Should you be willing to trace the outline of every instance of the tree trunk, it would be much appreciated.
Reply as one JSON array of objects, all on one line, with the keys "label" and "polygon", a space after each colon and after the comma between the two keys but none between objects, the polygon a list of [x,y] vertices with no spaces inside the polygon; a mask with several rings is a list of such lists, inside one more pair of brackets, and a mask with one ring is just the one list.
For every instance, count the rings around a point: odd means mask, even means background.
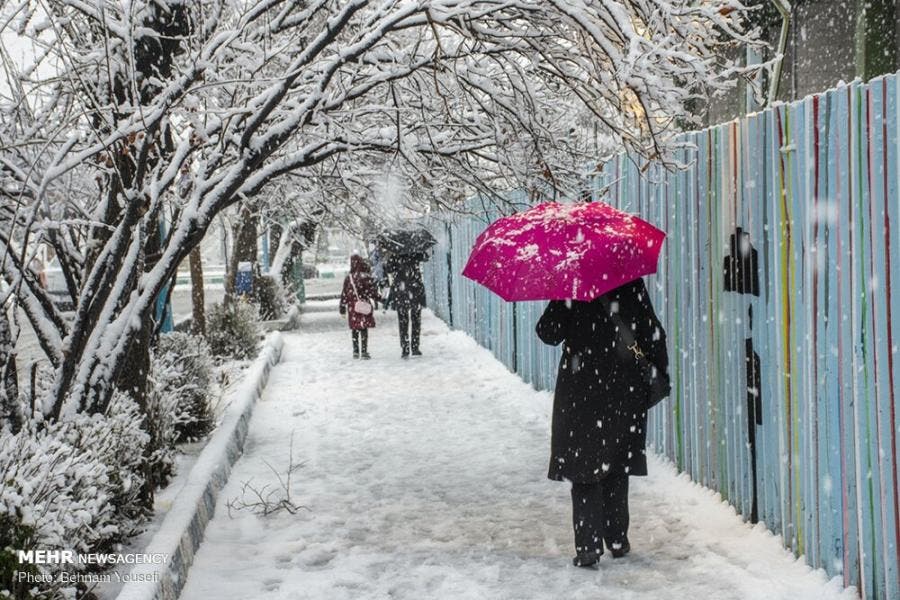
[{"label": "tree trunk", "polygon": [[[131,342],[128,354],[129,358],[124,365],[116,382],[116,388],[125,392],[135,399],[145,415],[149,390],[150,350],[155,329],[155,301],[154,308],[141,315],[140,327]],[[144,247],[144,256],[149,258],[158,256],[160,245],[159,235],[155,231],[149,235]],[[148,269],[149,265],[145,262],[144,269]],[[135,273],[136,278],[140,273]]]},{"label": "tree trunk", "polygon": [[[59,367],[49,419],[57,419],[73,387],[80,387],[75,397],[79,399],[77,409],[93,413],[105,411],[115,389],[129,391],[143,410],[147,400],[150,344],[154,334],[154,305],[146,307],[140,315],[136,333],[130,337],[126,334],[128,357],[123,363],[113,365],[103,377],[78,378],[77,373],[82,367],[91,371],[103,362],[98,356],[83,357],[105,312],[109,312],[109,301],[119,299],[118,309],[124,305],[127,294],[135,289],[142,270],[150,270],[158,259],[161,248],[158,214],[150,219],[146,231],[135,229],[147,209],[147,202],[123,201],[163,156],[172,152],[171,133],[167,130],[153,129],[142,133],[143,138],[136,135],[109,149],[106,158],[108,167],[115,167],[102,184],[106,198],[98,222],[128,227],[132,240],[120,236],[114,247],[108,248],[115,228],[95,227],[90,231],[84,273],[97,273],[96,281],[83,281],[82,285],[90,288],[91,294],[85,305],[76,305],[76,315],[67,344],[67,354]],[[145,20],[161,35],[139,37],[131,50],[137,73],[155,74],[163,81],[171,75],[175,59],[183,51],[182,40],[191,30],[190,8],[185,4],[172,2],[153,6]],[[148,80],[139,82],[139,98],[131,97],[132,86],[121,77],[114,77],[109,90],[97,90],[100,95],[109,93],[109,101],[115,106],[125,106],[136,103],[147,105],[163,90]],[[121,264],[133,242],[142,244],[128,265]],[[93,125],[101,131],[110,127],[109,123],[96,117]],[[101,249],[111,250],[100,269],[94,269],[102,253]],[[123,116],[119,113],[113,113],[113,122]]]},{"label": "tree trunk", "polygon": [[191,280],[192,322],[191,330],[194,335],[206,336],[205,305],[205,295],[203,275],[202,256],[200,245],[191,250],[189,257],[189,264]]},{"label": "tree trunk", "polygon": [[[144,450],[145,461],[143,466],[144,480],[140,495],[143,506],[152,510],[155,490],[166,480],[155,470],[153,458],[159,447],[158,440],[155,407],[151,406],[154,392],[150,379],[151,363],[151,348],[156,334],[155,309],[155,301],[152,309],[141,315],[140,327],[129,345],[128,356],[116,380],[116,389],[123,391],[136,401],[143,419],[142,429],[150,435],[150,442]],[[144,263],[142,270],[149,271],[159,258],[161,247],[160,230],[156,223],[152,228],[143,247]]]},{"label": "tree trunk", "polygon": [[277,230],[274,226],[272,230],[278,232],[278,236],[271,246],[276,249],[272,251],[272,260],[270,268],[270,272],[272,276],[277,278],[281,285],[287,289],[289,286],[289,280],[288,275],[290,267],[290,257],[294,241],[294,234],[295,226],[292,224],[285,227],[277,226]]},{"label": "tree trunk", "polygon": [[[270,262],[270,267],[274,266],[275,258],[277,256],[283,235],[284,231],[284,227],[279,223],[272,223],[269,228],[269,248]],[[274,273],[274,268],[271,269]]]},{"label": "tree trunk", "polygon": [[18,398],[18,384],[16,360],[16,355],[6,310],[3,306],[0,306],[0,424],[7,423],[14,434],[23,426],[23,417]]},{"label": "tree trunk", "polygon": [[235,300],[235,282],[239,263],[244,262],[256,263],[258,254],[258,210],[255,202],[244,202],[241,207],[238,221],[234,228],[234,245],[226,274],[225,297],[226,304]]},{"label": "tree trunk", "polygon": [[150,405],[150,386],[149,375],[151,367],[150,349],[153,333],[153,322],[148,313],[142,320],[141,329],[132,343],[129,358],[124,367],[117,386],[133,398],[138,405],[143,422],[141,428],[150,435],[150,442],[144,450],[145,461],[143,465],[144,479],[140,495],[142,503],[148,509],[152,509],[155,490],[160,484],[153,468],[153,454],[157,450],[154,433],[155,425],[152,421],[154,415]]}]

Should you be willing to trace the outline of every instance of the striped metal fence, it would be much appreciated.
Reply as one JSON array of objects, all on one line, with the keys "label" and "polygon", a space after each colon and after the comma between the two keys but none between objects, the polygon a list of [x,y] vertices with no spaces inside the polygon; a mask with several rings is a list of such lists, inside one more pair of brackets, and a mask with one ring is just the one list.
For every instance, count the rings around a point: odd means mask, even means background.
[{"label": "striped metal fence", "polygon": [[[900,598],[900,518],[897,451],[898,419],[896,404],[900,390],[900,188],[900,78],[894,75],[864,84],[853,84],[686,136],[695,146],[680,157],[691,168],[669,173],[654,164],[641,167],[622,155],[609,161],[592,182],[595,196],[650,220],[668,233],[657,275],[647,278],[657,310],[668,330],[673,396],[651,412],[649,442],[698,482],[718,491],[749,520],[760,520],[808,563],[856,587],[865,598]],[[439,241],[427,270],[431,307],[455,328],[469,333],[536,388],[552,389],[560,350],[543,345],[532,334],[542,303],[509,304],[459,276],[473,242],[494,215],[455,217],[432,224]]]}]

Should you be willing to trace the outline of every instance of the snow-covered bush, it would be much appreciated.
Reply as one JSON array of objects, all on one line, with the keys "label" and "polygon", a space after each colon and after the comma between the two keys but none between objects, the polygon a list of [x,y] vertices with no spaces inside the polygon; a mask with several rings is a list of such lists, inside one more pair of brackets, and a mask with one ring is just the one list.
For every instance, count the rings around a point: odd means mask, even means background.
[{"label": "snow-covered bush", "polygon": [[[40,597],[39,592],[48,594],[56,590],[42,586],[40,590],[32,590],[33,585],[25,585],[14,580],[14,574],[19,568],[16,551],[20,549],[62,549],[87,550],[91,541],[84,538],[98,525],[105,529],[109,521],[111,509],[104,494],[106,469],[85,459],[71,446],[52,435],[38,437],[32,432],[23,430],[14,435],[6,431],[0,434],[0,538],[0,596],[7,594],[14,598]],[[25,568],[36,574],[54,574],[50,565]]]},{"label": "snow-covered bush", "polygon": [[103,542],[118,542],[133,534],[149,510],[142,492],[147,477],[145,452],[151,438],[142,426],[142,418],[138,405],[131,397],[122,392],[116,392],[105,416],[78,414],[70,420],[51,425],[49,431],[54,432],[82,453],[106,467],[108,473],[107,490],[109,501],[116,511],[113,517],[115,529]]},{"label": "snow-covered bush", "polygon": [[47,598],[73,594],[75,590],[49,584],[27,585],[14,581],[14,571],[31,571],[36,574],[56,575],[55,569],[80,569],[79,565],[19,565],[16,550],[71,550],[77,552],[107,552],[113,543],[132,533],[136,524],[142,519],[138,493],[143,483],[141,474],[144,447],[147,437],[140,429],[137,407],[127,396],[116,396],[107,416],[79,414],[73,418],[43,426],[30,420],[16,435],[7,430],[0,431],[0,597],[25,598]]},{"label": "snow-covered bush", "polygon": [[286,310],[284,294],[282,289],[275,277],[264,275],[256,278],[254,286],[254,300],[259,308],[260,317],[264,320],[273,320],[282,317]]},{"label": "snow-covered bush", "polygon": [[145,453],[145,471],[150,491],[166,485],[174,473],[177,437],[176,425],[178,418],[178,399],[170,393],[166,393],[164,375],[151,369],[149,380],[150,384],[143,413],[143,429],[149,436],[148,444]]},{"label": "snow-covered bush", "polygon": [[[69,443],[56,431],[49,430],[38,433],[31,430],[23,430],[16,434],[0,433],[0,477],[3,485],[0,489],[0,517],[14,526],[14,534],[5,528],[0,528],[0,537],[10,536],[27,545],[15,548],[26,548],[34,546],[89,551],[100,537],[111,533],[113,508],[105,491],[109,488],[106,465]],[[4,549],[11,546],[11,540],[2,539]]]},{"label": "snow-covered bush", "polygon": [[207,434],[214,426],[214,416],[210,403],[210,390],[212,382],[212,361],[208,345],[202,337],[179,332],[173,332],[161,336],[153,355],[153,367],[158,388],[160,393],[169,397],[174,401],[174,413],[175,441],[179,443],[195,441]]},{"label": "snow-covered bush", "polygon": [[256,357],[259,351],[259,342],[260,334],[257,309],[254,305],[239,301],[227,305],[221,304],[215,304],[210,310],[207,321],[207,338],[213,355],[224,358],[245,359],[252,359]]},{"label": "snow-covered bush", "polygon": [[[144,454],[150,439],[148,433],[144,430],[145,422],[139,407],[133,398],[124,392],[118,391],[114,395],[104,415],[97,414],[77,413],[61,420],[48,423],[26,422],[26,428],[32,432],[40,430],[43,435],[52,435],[64,440],[80,451],[88,453],[110,468],[110,495],[120,532],[116,539],[123,539],[129,535],[135,523],[140,523],[143,514],[147,511],[146,500],[140,495],[146,479]],[[51,392],[52,373],[50,367],[41,363],[31,379],[31,383],[21,389],[20,402],[29,416],[34,397],[39,403],[41,398]]]}]

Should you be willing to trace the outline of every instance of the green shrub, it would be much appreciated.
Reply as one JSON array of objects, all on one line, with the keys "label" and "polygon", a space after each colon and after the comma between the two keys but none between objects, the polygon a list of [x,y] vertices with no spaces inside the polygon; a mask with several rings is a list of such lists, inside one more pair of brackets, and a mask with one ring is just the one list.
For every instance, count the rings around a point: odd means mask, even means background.
[{"label": "green shrub", "polygon": [[273,320],[281,318],[284,314],[286,310],[286,304],[283,291],[277,280],[273,276],[264,275],[256,278],[254,286],[254,301],[257,305],[259,309],[260,318],[264,320]]},{"label": "green shrub", "polygon": [[15,576],[16,572],[24,572],[35,576],[43,574],[37,565],[19,564],[17,550],[32,547],[35,534],[34,528],[27,525],[7,514],[0,514],[0,598],[11,598],[17,600],[35,600],[39,598],[52,598],[55,593],[63,591],[56,586],[40,586],[41,589],[35,589],[36,586],[18,582]]},{"label": "green shrub", "polygon": [[210,403],[210,389],[212,381],[212,360],[208,344],[202,337],[176,332],[161,335],[153,356],[154,379],[160,393],[171,398],[170,404],[174,407],[175,442],[179,443],[196,441],[210,432],[214,425],[214,415]]},{"label": "green shrub", "polygon": [[62,421],[46,424],[29,421],[16,435],[7,430],[0,431],[0,596],[19,600],[74,597],[77,587],[59,584],[23,584],[15,581],[15,571],[27,571],[56,578],[63,570],[84,569],[84,565],[19,565],[16,550],[70,550],[76,552],[108,552],[116,542],[131,534],[143,517],[138,492],[143,484],[144,453],[147,436],[141,429],[136,403],[126,396],[118,396],[111,405],[108,416],[79,414]]},{"label": "green shrub", "polygon": [[258,314],[255,306],[242,301],[235,301],[226,305],[214,304],[209,313],[207,323],[207,338],[212,354],[220,358],[247,359],[253,359],[258,355],[260,335]]},{"label": "green shrub", "polygon": [[60,438],[86,456],[90,462],[102,464],[106,469],[106,493],[115,513],[111,516],[113,527],[92,545],[106,549],[113,543],[122,541],[133,534],[150,511],[141,492],[152,470],[148,464],[149,447],[153,437],[147,432],[137,403],[124,392],[116,392],[105,415],[80,413],[67,420],[49,426],[48,433]]}]

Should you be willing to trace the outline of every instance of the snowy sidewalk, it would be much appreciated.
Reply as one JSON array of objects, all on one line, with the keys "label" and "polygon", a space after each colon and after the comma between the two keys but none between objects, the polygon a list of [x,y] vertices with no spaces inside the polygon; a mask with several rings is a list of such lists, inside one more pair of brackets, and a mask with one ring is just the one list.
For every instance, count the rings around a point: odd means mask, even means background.
[{"label": "snowy sidewalk", "polygon": [[[378,327],[370,332],[371,361],[351,360],[349,333],[334,304],[313,304],[303,316],[300,333],[285,335],[283,362],[273,370],[269,385],[253,416],[245,456],[235,465],[182,594],[183,600],[274,599],[441,599],[682,598],[814,600],[857,597],[792,558],[769,533],[743,524],[733,510],[659,460],[650,460],[650,478],[632,478],[632,555],[615,561],[605,554],[598,572],[571,567],[573,552],[568,485],[546,480],[551,394],[533,391],[461,332],[453,332],[429,313],[423,314],[422,359],[401,361],[394,314],[377,313]],[[294,475],[293,498],[309,510],[258,517],[247,511],[227,513],[226,501],[240,496],[243,483],[278,485],[267,463],[284,474],[293,432],[295,462],[305,463]]]}]

